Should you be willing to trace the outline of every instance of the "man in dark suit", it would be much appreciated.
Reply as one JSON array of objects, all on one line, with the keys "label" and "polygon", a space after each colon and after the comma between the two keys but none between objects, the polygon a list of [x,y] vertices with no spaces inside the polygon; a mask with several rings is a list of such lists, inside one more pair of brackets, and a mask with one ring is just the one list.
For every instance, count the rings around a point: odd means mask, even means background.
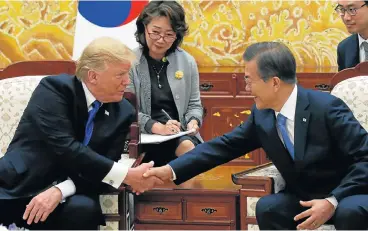
[{"label": "man in dark suit", "polygon": [[352,35],[340,42],[337,49],[337,58],[339,72],[340,71],[347,68],[355,67],[360,62],[368,61],[368,1],[352,1],[340,0],[335,10],[341,17],[349,33],[352,33]]},{"label": "man in dark suit", "polygon": [[147,180],[142,178],[143,173],[154,164],[150,163],[142,165],[136,168],[130,168],[131,165],[117,162],[123,152],[125,138],[129,130],[129,126],[135,117],[135,110],[131,104],[123,98],[124,91],[129,82],[129,71],[134,55],[131,50],[117,40],[105,37],[95,40],[86,47],[77,63],[76,76],[63,75],[44,77],[34,91],[21,119],[19,125],[4,157],[0,159],[0,222],[6,225],[15,222],[17,226],[35,229],[82,229],[86,230],[97,229],[98,225],[103,223],[103,218],[99,202],[98,194],[105,186],[109,185],[117,189],[124,183],[131,185],[135,191],[142,192],[155,183],[161,183],[160,179],[154,178]]},{"label": "man in dark suit", "polygon": [[333,217],[332,221],[337,229],[368,229],[368,195],[363,195],[368,193],[368,134],[355,118],[349,108],[342,100],[324,92],[308,90],[296,85],[296,65],[294,57],[289,49],[285,45],[275,42],[264,42],[254,44],[248,47],[244,54],[246,87],[254,97],[255,105],[252,109],[252,113],[246,121],[231,132],[199,145],[193,150],[189,152],[165,166],[149,170],[144,176],[157,176],[164,180],[175,179],[175,183],[179,184],[193,177],[198,174],[259,148],[263,148],[282,175],[286,182],[286,187],[284,191],[261,198],[256,207],[256,215],[260,229],[316,229]]}]

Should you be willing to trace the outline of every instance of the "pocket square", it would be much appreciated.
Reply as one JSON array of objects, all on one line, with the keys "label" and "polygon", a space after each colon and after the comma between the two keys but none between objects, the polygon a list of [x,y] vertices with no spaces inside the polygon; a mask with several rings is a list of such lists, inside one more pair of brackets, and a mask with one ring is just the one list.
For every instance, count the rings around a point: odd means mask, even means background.
[{"label": "pocket square", "polygon": [[109,112],[105,110],[105,114],[108,116],[109,116]]}]

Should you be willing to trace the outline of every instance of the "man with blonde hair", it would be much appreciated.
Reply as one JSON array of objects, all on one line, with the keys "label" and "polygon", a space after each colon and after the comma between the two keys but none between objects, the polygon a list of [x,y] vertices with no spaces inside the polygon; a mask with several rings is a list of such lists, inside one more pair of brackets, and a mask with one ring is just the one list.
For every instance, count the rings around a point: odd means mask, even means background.
[{"label": "man with blonde hair", "polygon": [[135,117],[135,111],[131,104],[122,97],[129,82],[129,69],[135,57],[131,50],[117,40],[106,37],[102,37],[95,40],[86,47],[77,63],[76,76],[65,75],[51,76],[43,78],[35,90],[21,119],[13,139],[4,157],[0,159],[0,223],[7,225],[14,222],[19,226],[34,229],[79,229],[88,230],[97,229],[98,225],[104,222],[97,194],[109,185],[117,189],[123,184],[130,184],[135,191],[142,192],[146,190],[155,183],[163,183],[155,177],[146,180],[142,178],[143,173],[154,164],[151,163],[144,164],[136,168],[131,168],[126,164],[117,162],[123,150],[124,140],[129,130],[129,126]]}]

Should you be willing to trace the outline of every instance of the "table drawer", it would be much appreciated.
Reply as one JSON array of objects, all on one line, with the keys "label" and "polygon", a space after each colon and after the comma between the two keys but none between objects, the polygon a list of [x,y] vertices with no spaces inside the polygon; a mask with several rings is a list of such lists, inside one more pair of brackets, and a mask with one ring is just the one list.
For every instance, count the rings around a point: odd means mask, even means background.
[{"label": "table drawer", "polygon": [[226,202],[202,202],[194,201],[192,202],[188,201],[187,204],[187,221],[199,222],[200,221],[209,221],[230,222],[231,220],[232,210],[233,208],[232,203]]},{"label": "table drawer", "polygon": [[135,224],[135,230],[232,230],[231,226],[229,225],[204,225],[178,224],[155,224],[149,223],[151,224]]},{"label": "table drawer", "polygon": [[141,221],[160,220],[183,220],[183,211],[182,204],[180,201],[176,202],[156,202],[140,201],[136,206],[137,209],[136,214],[137,218]]},{"label": "table drawer", "polygon": [[235,88],[236,86],[236,79],[233,79],[231,74],[226,74],[222,75],[216,74],[212,74],[204,73],[206,74],[201,74],[199,81],[199,85],[200,91],[201,96],[224,96],[233,97]]}]

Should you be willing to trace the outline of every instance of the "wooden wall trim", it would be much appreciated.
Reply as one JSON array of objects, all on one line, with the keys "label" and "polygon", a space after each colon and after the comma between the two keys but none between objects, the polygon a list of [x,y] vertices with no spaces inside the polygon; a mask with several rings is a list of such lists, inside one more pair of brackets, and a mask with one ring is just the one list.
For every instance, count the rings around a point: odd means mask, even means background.
[{"label": "wooden wall trim", "polygon": [[55,60],[53,61],[26,61],[14,63],[10,65],[5,68],[0,70],[0,79],[10,78],[20,76],[44,75],[55,75],[64,73],[74,75],[76,66],[74,61],[64,61],[60,60],[60,61]]}]

